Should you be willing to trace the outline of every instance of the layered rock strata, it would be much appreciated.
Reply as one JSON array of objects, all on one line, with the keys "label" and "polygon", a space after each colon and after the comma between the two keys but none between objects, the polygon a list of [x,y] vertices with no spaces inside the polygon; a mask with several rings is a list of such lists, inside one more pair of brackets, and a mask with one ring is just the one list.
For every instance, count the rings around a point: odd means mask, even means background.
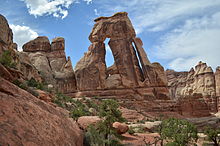
[{"label": "layered rock strata", "polygon": [[202,99],[207,103],[210,110],[214,112],[218,111],[217,110],[217,101],[219,78],[219,73],[218,68],[215,74],[214,73],[211,67],[207,66],[207,64],[202,62],[200,62],[196,65],[195,69],[193,68],[188,72],[176,72],[171,70],[167,70],[166,72],[168,80],[168,84],[169,90],[171,95],[174,100],[177,100],[186,96],[192,96],[195,94],[201,94],[203,98]]}]

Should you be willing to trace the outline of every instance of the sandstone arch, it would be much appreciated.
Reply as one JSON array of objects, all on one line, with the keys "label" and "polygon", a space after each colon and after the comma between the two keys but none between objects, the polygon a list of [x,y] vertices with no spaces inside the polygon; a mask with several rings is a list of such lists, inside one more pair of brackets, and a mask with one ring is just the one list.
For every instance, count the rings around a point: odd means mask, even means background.
[{"label": "sandstone arch", "polygon": [[[121,12],[109,17],[100,17],[95,20],[95,24],[89,37],[89,39],[92,43],[87,52],[84,56],[77,64],[75,68],[75,72],[76,76],[78,90],[82,91],[89,90],[105,89],[120,88],[126,88],[149,87],[166,87],[167,83],[163,67],[159,63],[155,63],[151,64],[147,57],[146,53],[142,47],[143,45],[142,41],[138,38],[136,38],[136,34],[131,22],[126,12]],[[108,68],[106,67],[105,58],[106,51],[104,42],[106,38],[110,38],[109,45],[112,51],[113,56],[115,61],[113,66]]]}]

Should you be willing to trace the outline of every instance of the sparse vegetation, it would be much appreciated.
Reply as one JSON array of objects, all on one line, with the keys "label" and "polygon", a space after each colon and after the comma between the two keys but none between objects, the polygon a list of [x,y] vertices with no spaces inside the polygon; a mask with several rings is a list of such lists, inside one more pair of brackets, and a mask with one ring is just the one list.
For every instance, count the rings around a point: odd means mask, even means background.
[{"label": "sparse vegetation", "polygon": [[0,63],[6,67],[12,68],[16,68],[16,64],[13,60],[11,51],[9,50],[5,50],[7,51],[4,51],[0,57]]},{"label": "sparse vegetation", "polygon": [[129,127],[128,133],[131,135],[133,135],[135,132],[133,127]]},{"label": "sparse vegetation", "polygon": [[166,146],[185,146],[189,144],[190,143],[192,144],[196,142],[198,138],[197,133],[197,129],[194,125],[189,122],[185,120],[181,120],[173,118],[172,118],[162,121],[159,132],[161,141],[162,141],[161,144],[163,143],[163,140],[166,140],[167,142]]},{"label": "sparse vegetation", "polygon": [[[104,100],[101,104],[99,110],[99,118],[100,116],[103,120],[98,123],[94,128],[89,128],[86,134],[86,139],[90,142],[88,143],[94,146],[100,145],[98,146],[119,146],[121,145],[119,141],[120,137],[112,126],[113,123],[117,121],[118,122],[124,122],[125,120],[122,116],[120,111],[118,109],[119,105],[118,104],[115,100]],[[101,139],[97,139],[98,136]],[[93,136],[96,135],[96,137]],[[95,128],[96,130],[93,129]],[[95,134],[92,134],[93,133]]]},{"label": "sparse vegetation", "polygon": [[36,96],[36,97],[40,95],[32,88],[27,86],[28,85],[24,82],[20,82],[19,80],[14,80],[13,83],[14,84],[18,86],[18,87],[23,89],[35,96]]},{"label": "sparse vegetation", "polygon": [[220,144],[220,128],[215,129],[210,127],[207,127],[204,133],[208,136],[208,140],[214,143],[214,146],[219,146]]},{"label": "sparse vegetation", "polygon": [[44,85],[41,83],[37,81],[33,78],[31,78],[31,79],[27,81],[27,85],[30,87],[34,87],[41,90],[44,90]]}]

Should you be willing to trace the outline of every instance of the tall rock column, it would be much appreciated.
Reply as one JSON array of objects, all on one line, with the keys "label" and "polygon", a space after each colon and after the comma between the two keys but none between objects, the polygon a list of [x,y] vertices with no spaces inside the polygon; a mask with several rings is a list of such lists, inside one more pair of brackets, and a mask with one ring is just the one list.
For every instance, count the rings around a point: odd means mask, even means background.
[{"label": "tall rock column", "polygon": [[75,68],[75,72],[77,84],[77,89],[82,91],[85,90],[90,90],[101,89],[105,88],[106,71],[105,56],[106,52],[104,43],[100,42],[92,42],[94,43],[90,45],[89,50],[87,53],[85,53],[84,57],[80,59]]},{"label": "tall rock column", "polygon": [[115,40],[111,39],[109,43],[110,48],[111,48],[118,71],[121,77],[122,82],[123,86],[128,87],[135,87],[139,86],[139,82],[141,79],[141,75],[139,66],[137,66],[138,61],[134,53],[133,53],[134,51],[131,40],[129,39],[123,39]]},{"label": "tall rock column", "polygon": [[218,103],[217,101],[218,111],[220,111],[220,67],[218,67],[216,68],[215,77],[216,91],[216,95],[217,99]]},{"label": "tall rock column", "polygon": [[167,78],[164,69],[159,63],[155,63],[151,64],[149,60],[145,51],[144,50],[142,40],[139,38],[134,38],[134,41],[135,47],[137,51],[138,57],[139,57],[143,72],[144,78],[144,85],[147,86],[167,86]]}]

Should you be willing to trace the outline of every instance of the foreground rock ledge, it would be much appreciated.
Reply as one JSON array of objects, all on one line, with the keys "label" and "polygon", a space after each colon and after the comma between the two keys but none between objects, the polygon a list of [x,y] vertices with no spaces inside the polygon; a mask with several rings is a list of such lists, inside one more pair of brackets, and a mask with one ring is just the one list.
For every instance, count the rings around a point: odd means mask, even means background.
[{"label": "foreground rock ledge", "polygon": [[21,145],[29,146],[49,145],[58,146],[62,145],[81,146],[83,145],[83,136],[81,131],[76,123],[72,119],[68,118],[68,112],[60,108],[56,108],[40,100],[33,96],[29,93],[19,88],[18,87],[2,78],[0,78],[0,145],[14,145],[12,146]]}]

